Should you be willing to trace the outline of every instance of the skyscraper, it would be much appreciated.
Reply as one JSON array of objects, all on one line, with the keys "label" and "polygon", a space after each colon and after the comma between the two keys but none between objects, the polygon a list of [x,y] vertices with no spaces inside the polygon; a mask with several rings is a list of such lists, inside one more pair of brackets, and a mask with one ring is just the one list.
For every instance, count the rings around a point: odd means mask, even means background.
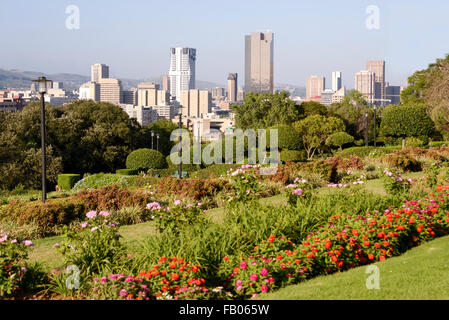
[{"label": "skyscraper", "polygon": [[325,77],[312,76],[308,78],[307,77],[306,86],[306,99],[309,99],[315,97],[319,97],[324,90],[325,88]]},{"label": "skyscraper", "polygon": [[374,103],[382,105],[384,104],[385,95],[385,61],[367,61],[366,64],[366,70],[370,71],[374,73],[375,73],[375,86],[374,99],[378,99],[382,101],[374,101]]},{"label": "skyscraper", "polygon": [[355,84],[354,88],[361,93],[368,102],[368,103],[372,104],[375,94],[375,83],[376,76],[375,78],[375,73],[367,70],[363,70],[355,74]]},{"label": "skyscraper", "polygon": [[196,54],[196,49],[190,48],[171,48],[171,54],[169,74],[170,81],[169,82],[170,89],[170,93],[172,97],[176,97],[177,101],[180,101],[180,96],[182,91],[187,91],[195,88],[195,76]]},{"label": "skyscraper", "polygon": [[162,75],[162,90],[169,92],[170,92],[170,82],[169,84],[170,79],[168,75],[164,75],[163,77]]},{"label": "skyscraper", "polygon": [[108,102],[113,104],[118,105],[121,103],[122,95],[122,88],[121,81],[117,79],[109,78],[103,78],[99,80],[100,92],[100,101],[103,102]]},{"label": "skyscraper", "polygon": [[238,83],[238,74],[236,73],[230,73],[228,76],[227,81],[228,79],[227,93],[228,101],[233,103],[237,101]]},{"label": "skyscraper", "polygon": [[105,79],[109,78],[109,68],[107,65],[101,64],[95,64],[91,66],[91,81],[99,83],[101,79]]},{"label": "skyscraper", "polygon": [[338,71],[332,73],[332,91],[336,92],[340,90],[342,87],[342,72]]},{"label": "skyscraper", "polygon": [[258,93],[265,92],[273,92],[274,86],[273,74],[274,66],[273,62],[274,42],[274,37],[273,33],[269,32],[264,33],[260,32],[255,32],[245,36],[245,93],[254,92]]}]

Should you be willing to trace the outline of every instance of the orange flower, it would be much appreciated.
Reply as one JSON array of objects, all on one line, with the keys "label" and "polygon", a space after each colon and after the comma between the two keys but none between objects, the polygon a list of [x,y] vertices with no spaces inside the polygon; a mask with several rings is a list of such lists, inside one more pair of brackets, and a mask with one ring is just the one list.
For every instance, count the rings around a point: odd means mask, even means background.
[{"label": "orange flower", "polygon": [[162,286],[161,289],[163,292],[167,291],[168,289],[168,287],[166,286]]},{"label": "orange flower", "polygon": [[376,248],[380,248],[381,246],[379,243],[375,243],[374,245]]},{"label": "orange flower", "polygon": [[183,263],[184,259],[183,261],[183,258],[178,258],[176,262],[179,264]]},{"label": "orange flower", "polygon": [[334,256],[333,255],[332,260],[335,264],[338,260],[338,258]]},{"label": "orange flower", "polygon": [[330,249],[332,245],[331,241],[327,240],[325,243],[324,247],[327,249]]},{"label": "orange flower", "polygon": [[370,246],[370,242],[368,241],[364,241],[363,244],[365,246]]},{"label": "orange flower", "polygon": [[305,257],[312,259],[316,257],[314,253],[310,253]]},{"label": "orange flower", "polygon": [[368,254],[368,258],[369,260],[373,260],[374,259],[374,255],[372,254]]},{"label": "orange flower", "polygon": [[169,265],[170,270],[171,269],[175,269],[176,267],[176,263],[175,262],[171,262]]},{"label": "orange flower", "polygon": [[171,275],[171,279],[175,281],[179,279],[179,274],[175,273],[172,273]]},{"label": "orange flower", "polygon": [[239,268],[237,267],[236,267],[233,269],[233,273],[236,274],[240,273],[239,272]]},{"label": "orange flower", "polygon": [[383,244],[383,246],[388,247],[389,246],[389,242],[388,241],[384,241]]},{"label": "orange flower", "polygon": [[339,261],[337,264],[338,269],[339,268],[342,268],[343,266],[343,261]]},{"label": "orange flower", "polygon": [[382,261],[384,261],[386,259],[385,256],[381,255],[380,257],[379,255],[379,260]]}]

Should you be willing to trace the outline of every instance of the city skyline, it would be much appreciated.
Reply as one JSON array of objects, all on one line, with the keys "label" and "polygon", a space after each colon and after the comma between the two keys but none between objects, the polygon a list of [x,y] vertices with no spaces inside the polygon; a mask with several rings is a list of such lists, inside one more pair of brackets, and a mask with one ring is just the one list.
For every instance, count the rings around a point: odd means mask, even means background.
[{"label": "city skyline", "polygon": [[[169,6],[161,3],[137,1],[108,7],[98,3],[83,1],[62,1],[49,7],[22,0],[15,1],[5,0],[0,3],[0,24],[8,35],[9,50],[0,52],[0,68],[59,73],[87,74],[85,66],[100,62],[115,67],[110,77],[140,79],[164,75],[169,65],[168,48],[180,46],[196,48],[198,56],[197,79],[225,84],[228,73],[232,71],[244,76],[244,35],[256,31],[272,30],[276,35],[274,83],[284,83],[305,86],[306,78],[311,74],[319,74],[329,79],[333,70],[343,71],[343,85],[353,89],[352,75],[359,71],[361,65],[370,60],[384,60],[390,65],[385,76],[391,83],[405,85],[407,79],[414,71],[423,69],[437,57],[443,57],[447,52],[444,41],[433,41],[438,37],[444,40],[449,29],[449,22],[442,18],[449,7],[448,2],[432,1],[433,5],[425,6],[403,1],[392,3],[377,1],[380,12],[380,30],[369,30],[365,27],[366,9],[371,3],[364,1],[351,1],[344,5],[326,1],[318,4],[295,1],[287,1],[274,5],[266,1],[249,1],[244,3],[233,1],[220,5],[212,4],[222,14],[199,15],[204,1],[186,4],[180,1],[173,1],[172,5],[180,9],[170,13],[173,17],[163,13]],[[65,10],[70,3],[80,8],[80,30],[67,30],[64,24],[67,17]],[[162,13],[149,22],[142,18],[150,5]],[[322,42],[321,33],[333,26],[337,26],[335,35]],[[160,23],[169,18],[180,22],[171,26]],[[22,19],[16,19],[8,14],[13,9],[21,15]],[[137,38],[155,38],[150,41],[132,41]],[[423,21],[418,23],[412,17],[419,14]],[[42,24],[38,19],[43,14],[46,19]],[[42,39],[47,40],[44,47],[38,44]]]}]

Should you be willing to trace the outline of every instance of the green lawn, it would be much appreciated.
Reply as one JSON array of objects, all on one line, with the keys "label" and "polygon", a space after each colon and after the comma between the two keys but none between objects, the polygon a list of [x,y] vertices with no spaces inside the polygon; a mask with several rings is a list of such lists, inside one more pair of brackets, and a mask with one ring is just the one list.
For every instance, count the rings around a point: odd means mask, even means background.
[{"label": "green lawn", "polygon": [[342,273],[316,278],[297,285],[292,285],[269,294],[262,295],[260,299],[265,300],[414,300],[444,300],[449,299],[449,237],[445,237],[433,241],[411,250],[399,257],[392,258],[375,264],[380,270],[380,289],[367,290],[366,282],[370,274],[366,274],[367,267],[360,267]]}]

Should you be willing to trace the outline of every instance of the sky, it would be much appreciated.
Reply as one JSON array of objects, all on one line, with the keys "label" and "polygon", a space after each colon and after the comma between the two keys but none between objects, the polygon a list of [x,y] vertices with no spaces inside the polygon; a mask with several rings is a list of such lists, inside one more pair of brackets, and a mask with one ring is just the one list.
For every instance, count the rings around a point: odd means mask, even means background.
[{"label": "sky", "polygon": [[[366,60],[386,60],[386,79],[392,85],[405,85],[407,78],[417,70],[425,69],[429,64],[449,53],[449,0],[318,0],[223,0],[172,0],[168,1],[140,0],[119,1],[115,0],[0,0],[0,29],[3,35],[0,51],[0,68],[53,73],[72,73],[90,75],[90,64],[104,63],[110,66],[110,77],[140,79],[155,77],[168,73],[170,48],[181,46],[197,48],[197,79],[225,84],[228,73],[236,71],[239,75],[239,85],[244,84],[244,35],[252,32],[270,30],[274,33],[274,82],[304,86],[308,75],[326,76],[326,87],[331,88],[331,71],[341,71],[343,75],[343,84],[349,88],[354,88],[354,73],[364,69]],[[79,10],[79,29],[67,29],[66,20],[73,22],[73,16],[66,14],[66,8],[74,4]],[[366,10],[370,6],[378,7],[378,13]]]}]

